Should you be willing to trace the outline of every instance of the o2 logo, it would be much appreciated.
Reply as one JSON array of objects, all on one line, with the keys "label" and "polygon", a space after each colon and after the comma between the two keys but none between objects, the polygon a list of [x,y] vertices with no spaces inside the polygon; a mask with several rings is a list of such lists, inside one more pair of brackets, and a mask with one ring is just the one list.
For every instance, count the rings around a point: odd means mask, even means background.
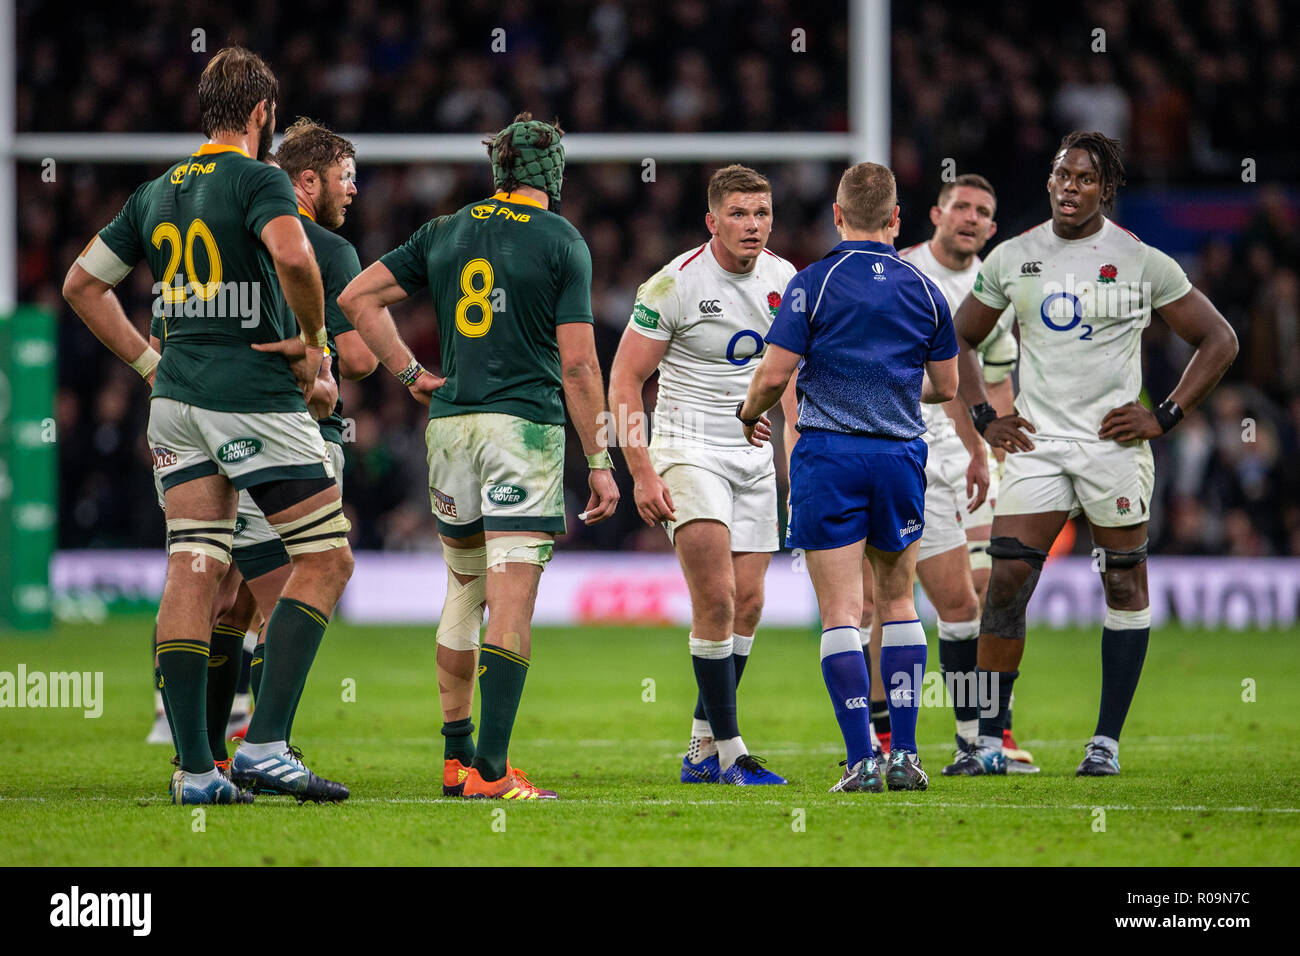
[{"label": "o2 logo", "polygon": [[[730,364],[740,367],[745,366],[750,360],[761,356],[765,344],[763,338],[758,332],[751,330],[740,330],[729,341],[726,352],[726,358]],[[738,345],[747,340],[752,340],[754,349],[746,354],[738,354]]]},{"label": "o2 logo", "polygon": [[[1064,292],[1058,292],[1047,296],[1043,301],[1040,311],[1040,316],[1045,325],[1054,331],[1069,332],[1082,324],[1083,315],[1083,308],[1080,299],[1072,293]],[[1056,321],[1050,313],[1050,305],[1058,299],[1067,301],[1072,304],[1069,319],[1063,323]],[[1083,322],[1083,333],[1079,336],[1080,340],[1091,341],[1092,326]]]}]

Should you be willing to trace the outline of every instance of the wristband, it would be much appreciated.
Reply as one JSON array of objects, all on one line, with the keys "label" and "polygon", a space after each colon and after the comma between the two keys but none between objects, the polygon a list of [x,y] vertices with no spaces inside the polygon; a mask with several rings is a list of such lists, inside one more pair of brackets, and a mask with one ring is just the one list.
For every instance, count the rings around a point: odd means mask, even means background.
[{"label": "wristband", "polygon": [[744,399],[736,405],[735,415],[745,427],[752,427],[756,425],[762,417],[761,414],[750,419],[742,418],[742,414]]},{"label": "wristband", "polygon": [[1153,414],[1163,433],[1167,433],[1182,420],[1184,414],[1182,409],[1170,398],[1168,398],[1153,410]]},{"label": "wristband", "polygon": [[155,370],[160,360],[160,354],[148,345],[145,350],[131,363],[131,367],[146,380]]},{"label": "wristband", "polygon": [[299,338],[309,347],[322,348],[326,348],[327,342],[327,331],[323,325],[315,334],[313,338],[309,339],[306,332],[300,332]]},{"label": "wristband", "polygon": [[970,407],[970,414],[976,430],[982,435],[989,424],[999,417],[996,411],[990,403],[982,402]]},{"label": "wristband", "polygon": [[416,358],[412,357],[410,363],[401,371],[395,374],[400,383],[409,388],[415,384],[421,374],[426,371]]},{"label": "wristband", "polygon": [[587,455],[586,459],[589,469],[596,470],[612,469],[612,459],[609,453],[608,449],[603,449],[595,454]]}]

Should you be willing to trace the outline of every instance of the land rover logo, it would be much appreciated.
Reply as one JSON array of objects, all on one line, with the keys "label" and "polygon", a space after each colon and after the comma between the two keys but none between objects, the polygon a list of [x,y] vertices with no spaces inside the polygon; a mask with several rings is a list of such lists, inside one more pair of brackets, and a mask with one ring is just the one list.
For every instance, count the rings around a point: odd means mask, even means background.
[{"label": "land rover logo", "polygon": [[263,448],[262,440],[250,437],[233,439],[222,444],[217,450],[217,456],[223,463],[231,464],[243,461],[260,453]]},{"label": "land rover logo", "polygon": [[487,496],[490,501],[499,505],[513,505],[523,502],[527,497],[527,491],[522,487],[508,483],[502,483],[491,486],[487,489]]}]

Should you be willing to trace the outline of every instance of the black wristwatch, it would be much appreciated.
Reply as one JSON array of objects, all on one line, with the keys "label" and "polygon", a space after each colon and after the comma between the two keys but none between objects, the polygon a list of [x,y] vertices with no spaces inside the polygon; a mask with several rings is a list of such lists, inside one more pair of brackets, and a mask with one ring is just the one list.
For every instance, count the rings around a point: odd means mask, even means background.
[{"label": "black wristwatch", "polygon": [[996,411],[990,403],[982,402],[970,407],[970,414],[977,432],[982,435],[989,424],[999,417]]},{"label": "black wristwatch", "polygon": [[1164,433],[1168,432],[1184,418],[1183,410],[1170,398],[1168,398],[1153,410],[1153,414]]},{"label": "black wristwatch", "polygon": [[736,417],[741,421],[742,425],[749,427],[755,426],[761,419],[761,414],[751,419],[744,419],[741,414],[745,400],[741,400],[737,405],[735,412]]}]

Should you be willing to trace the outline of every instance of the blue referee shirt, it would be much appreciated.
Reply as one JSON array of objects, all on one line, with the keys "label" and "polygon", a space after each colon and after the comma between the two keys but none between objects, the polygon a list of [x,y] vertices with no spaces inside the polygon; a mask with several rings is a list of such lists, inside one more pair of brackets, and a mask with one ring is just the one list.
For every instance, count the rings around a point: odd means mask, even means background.
[{"label": "blue referee shirt", "polygon": [[877,241],[844,241],[791,279],[765,341],[802,356],[798,376],[799,428],[907,440],[916,439],[925,432],[919,406],[925,362],[951,359],[959,352],[949,307],[939,287],[916,267],[900,258],[893,246]]}]

